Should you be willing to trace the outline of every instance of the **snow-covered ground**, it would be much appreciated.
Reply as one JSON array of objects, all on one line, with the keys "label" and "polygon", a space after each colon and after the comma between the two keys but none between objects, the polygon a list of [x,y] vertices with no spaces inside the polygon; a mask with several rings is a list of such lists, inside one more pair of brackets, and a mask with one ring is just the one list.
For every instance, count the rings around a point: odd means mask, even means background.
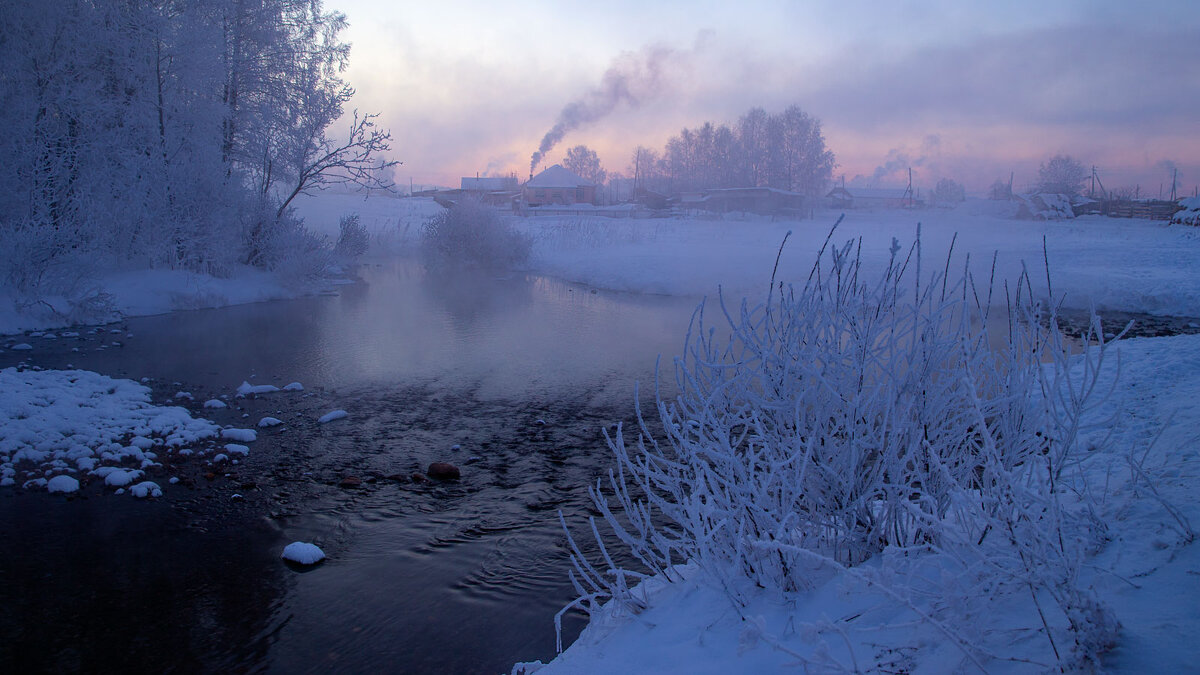
[{"label": "snow-covered ground", "polygon": [[[549,675],[589,673],[737,673],[806,672],[803,662],[822,671],[879,669],[883,672],[972,672],[976,668],[932,623],[920,620],[917,609],[935,618],[944,613],[964,612],[964,608],[939,606],[935,593],[924,604],[908,608],[889,595],[880,581],[909,573],[908,584],[928,583],[941,565],[935,557],[913,560],[886,554],[855,570],[813,569],[817,581],[811,591],[780,596],[751,588],[737,589],[748,602],[739,612],[719,585],[691,565],[680,569],[682,580],[674,584],[655,577],[638,590],[649,608],[635,614],[608,607],[591,622],[579,639],[549,665],[523,664],[513,671]],[[1087,457],[1083,470],[1096,490],[1099,520],[1108,524],[1107,544],[1084,563],[1082,585],[1091,588],[1122,624],[1117,642],[1102,664],[1114,673],[1194,673],[1200,654],[1194,638],[1200,634],[1200,543],[1187,541],[1185,531],[1200,523],[1200,410],[1193,403],[1200,395],[1200,335],[1168,338],[1134,339],[1118,344],[1122,364],[1119,386],[1093,419],[1106,419],[1120,405],[1122,423],[1108,448]],[[973,638],[972,647],[993,651],[995,657],[982,663],[988,672],[1044,672],[1054,659],[1029,594],[1012,592],[974,597],[973,624],[952,626],[956,633]],[[1145,477],[1134,477],[1128,457],[1144,460]],[[1050,615],[1051,625],[1063,624],[1065,617]],[[1095,441],[1110,430],[1097,428]]]},{"label": "snow-covered ground", "polygon": [[151,405],[149,388],[129,380],[116,379],[84,370],[22,370],[8,368],[0,371],[0,486],[46,487],[52,491],[72,492],[78,489],[81,476],[120,489],[132,485],[131,492],[137,496],[161,494],[157,483],[138,488],[148,471],[163,467],[161,460],[169,454],[180,456],[207,453],[221,428],[206,420],[192,418],[187,409]]},{"label": "snow-covered ground", "polygon": [[[1067,305],[1175,316],[1200,317],[1200,229],[1151,221],[1090,216],[1064,221],[1026,221],[1009,218],[995,202],[973,201],[954,209],[849,211],[833,237],[835,244],[861,236],[866,267],[881,267],[887,261],[893,236],[906,248],[914,239],[919,222],[926,260],[942,265],[954,237],[954,266],[962,266],[968,254],[978,282],[986,283],[996,253],[998,279],[1013,279],[1025,263],[1040,291],[1045,288],[1045,260],[1048,256],[1054,295],[1065,295]],[[788,230],[792,232],[780,261],[778,278],[785,281],[803,280],[839,213],[819,211],[814,219],[788,222],[751,217],[743,221],[688,219],[634,220],[538,218],[519,222],[535,239],[532,267],[538,272],[603,288],[674,295],[713,296],[719,283],[733,297],[760,296],[769,282],[779,246]]]},{"label": "snow-covered ground", "polygon": [[[162,496],[161,486],[149,478],[175,483],[178,477],[168,474],[182,463],[203,465],[207,470],[220,470],[245,458],[259,434],[254,429],[220,426],[203,418],[194,418],[186,408],[152,404],[150,389],[142,384],[83,370],[53,370],[7,368],[0,371],[0,487],[44,488],[51,492],[73,492],[93,481],[137,497]],[[279,396],[304,389],[300,383],[290,384]],[[203,405],[206,409],[226,406],[217,398]],[[175,399],[192,399],[188,392],[180,392]],[[278,387],[270,386],[269,391],[280,392]]]}]

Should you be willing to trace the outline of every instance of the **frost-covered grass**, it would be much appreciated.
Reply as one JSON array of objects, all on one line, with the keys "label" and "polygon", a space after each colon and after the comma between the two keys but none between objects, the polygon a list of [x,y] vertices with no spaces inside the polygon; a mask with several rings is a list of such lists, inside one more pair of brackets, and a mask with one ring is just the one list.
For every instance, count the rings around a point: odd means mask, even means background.
[{"label": "frost-covered grass", "polygon": [[[612,601],[595,615],[579,639],[538,675],[615,672],[650,673],[806,672],[800,664],[818,665],[808,671],[952,672],[978,670],[945,634],[948,629],[994,655],[981,662],[988,672],[1047,672],[1053,655],[1038,613],[1044,612],[1050,626],[1064,634],[1072,617],[1056,610],[1051,595],[989,583],[989,560],[976,575],[963,575],[961,559],[952,551],[909,551],[897,546],[856,567],[826,566],[812,574],[808,591],[784,594],[735,578],[733,587],[745,604],[733,607],[725,583],[694,564],[673,567],[670,582],[664,574],[646,580],[632,592],[639,610]],[[1114,394],[1084,416],[1079,455],[1060,502],[1070,511],[1086,510],[1098,544],[1080,553],[1072,581],[1119,623],[1113,648],[1101,655],[1100,668],[1111,673],[1189,672],[1195,668],[1197,649],[1188,636],[1200,634],[1200,615],[1194,608],[1200,593],[1200,552],[1193,539],[1200,508],[1194,497],[1200,489],[1200,413],[1193,403],[1200,394],[1200,335],[1124,340],[1106,347],[1109,359],[1120,356],[1121,368],[1106,368],[1098,374],[1097,386]],[[1083,376],[1083,362],[1071,365],[1074,376]]]},{"label": "frost-covered grass", "polygon": [[[816,265],[802,284],[775,286],[766,302],[721,309],[719,333],[698,312],[683,356],[675,361],[678,396],[658,400],[661,436],[643,422],[632,447],[620,430],[608,440],[618,465],[592,492],[596,507],[643,569],[621,568],[601,546],[601,559],[588,560],[572,542],[577,603],[594,617],[587,633],[546,672],[649,672],[741,672],[776,670],[785,663],[830,671],[1095,669],[1121,638],[1121,615],[1106,598],[1124,574],[1096,563],[1113,552],[1112,538],[1140,539],[1155,530],[1157,547],[1186,554],[1195,537],[1186,491],[1196,486],[1195,445],[1173,461],[1159,462],[1145,426],[1131,445],[1116,422],[1127,418],[1108,393],[1119,386],[1114,360],[1120,343],[1105,342],[1098,321],[1082,336],[1084,351],[1068,344],[1051,316],[1048,330],[1040,326],[1028,276],[994,289],[943,268],[922,271],[920,250],[904,255],[896,241],[881,275],[864,263],[861,244],[850,243]],[[1007,346],[992,347],[985,332],[992,290],[999,294],[1009,322]],[[1200,371],[1195,344],[1184,372]],[[664,661],[646,651],[662,652],[664,641],[675,646]],[[1145,516],[1125,531],[1127,513]],[[1151,412],[1151,426],[1170,422]]]}]

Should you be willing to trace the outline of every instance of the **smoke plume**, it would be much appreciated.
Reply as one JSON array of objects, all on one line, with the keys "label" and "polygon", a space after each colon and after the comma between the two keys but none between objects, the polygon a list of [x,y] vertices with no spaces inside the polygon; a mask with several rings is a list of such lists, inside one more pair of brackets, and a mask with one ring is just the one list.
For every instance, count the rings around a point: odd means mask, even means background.
[{"label": "smoke plume", "polygon": [[873,184],[877,184],[886,179],[890,179],[895,176],[902,177],[905,171],[910,168],[919,167],[934,163],[941,153],[941,137],[935,133],[927,136],[923,140],[919,154],[913,153],[906,148],[896,148],[889,150],[883,164],[876,167],[871,180]]},{"label": "smoke plume", "polygon": [[531,157],[530,170],[531,174],[547,153],[557,145],[568,132],[606,117],[623,103],[635,109],[647,101],[664,94],[675,72],[687,66],[692,56],[701,48],[706,36],[702,33],[693,50],[683,52],[661,45],[647,46],[637,52],[623,52],[604,74],[599,84],[578,99],[567,104],[559,114],[556,122],[543,138],[538,148]]}]

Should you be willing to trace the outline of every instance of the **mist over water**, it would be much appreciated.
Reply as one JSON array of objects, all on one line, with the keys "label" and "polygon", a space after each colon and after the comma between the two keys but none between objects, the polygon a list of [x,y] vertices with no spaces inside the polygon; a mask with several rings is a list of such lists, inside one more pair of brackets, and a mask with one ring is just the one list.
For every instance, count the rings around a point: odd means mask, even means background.
[{"label": "mist over water", "polygon": [[[94,483],[85,498],[38,510],[27,503],[46,494],[0,492],[0,513],[22,536],[7,543],[6,581],[0,595],[6,607],[38,607],[22,621],[0,621],[0,661],[17,665],[98,663],[110,649],[159,673],[182,663],[200,670],[303,672],[505,672],[517,661],[554,657],[554,614],[575,597],[557,511],[575,524],[590,513],[586,489],[610,464],[600,430],[619,422],[633,424],[635,382],[641,382],[643,405],[653,385],[655,359],[677,354],[694,302],[686,299],[601,292],[539,276],[498,277],[459,271],[432,275],[410,261],[396,260],[362,269],[363,281],[325,296],[129,319],[125,348],[98,350],[96,341],[34,340],[42,367],[72,366],[134,379],[153,378],[154,401],[171,400],[179,389],[194,394],[193,414],[243,428],[270,414],[286,424],[261,433],[243,463],[207,480],[202,460],[180,461],[171,472],[193,483],[170,486],[164,499],[148,503],[108,493]],[[86,578],[89,554],[67,555],[50,522],[70,521],[71,550],[121,552],[102,568],[94,601],[77,602],[77,587],[53,581]],[[232,400],[228,411],[200,410],[200,401],[231,393],[243,379],[258,384],[301,381],[306,391]],[[330,558],[311,573],[296,574],[278,561],[279,550],[290,541],[316,541]],[[413,483],[406,477],[436,461],[449,461],[463,469],[461,481]],[[161,608],[167,622],[131,620],[135,608]],[[334,408],[348,410],[349,418],[321,426],[315,419]],[[564,639],[569,643],[583,626],[582,617],[568,614]],[[338,487],[347,474],[363,479],[361,488]],[[196,629],[216,620],[221,630]]]}]

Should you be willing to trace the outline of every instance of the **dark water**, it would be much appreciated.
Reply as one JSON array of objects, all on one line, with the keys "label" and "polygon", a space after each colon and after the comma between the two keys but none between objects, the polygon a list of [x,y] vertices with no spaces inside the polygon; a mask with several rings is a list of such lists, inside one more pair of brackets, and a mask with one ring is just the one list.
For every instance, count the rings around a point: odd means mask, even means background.
[{"label": "dark water", "polygon": [[[634,382],[651,383],[656,356],[677,353],[695,301],[603,293],[543,278],[433,278],[416,265],[400,262],[363,269],[364,283],[341,287],[336,295],[133,319],[108,332],[58,340],[30,339],[32,352],[4,354],[0,367],[21,361],[44,367],[76,367],[149,381],[159,402],[184,389],[195,395],[194,414],[248,428],[265,414],[281,418],[286,425],[261,432],[246,462],[212,476],[199,461],[171,462],[156,479],[168,492],[160,501],[139,501],[89,485],[74,499],[7,488],[0,492],[0,659],[7,671],[240,672],[507,672],[513,662],[554,657],[554,614],[574,597],[558,510],[581,529],[590,511],[585,488],[609,466],[600,428],[633,417]],[[234,390],[244,378],[254,383],[303,382],[307,391],[240,400],[226,411],[200,410],[200,401]],[[297,573],[278,560],[283,545],[296,540],[318,542],[330,559],[312,571]],[[451,461],[463,469],[460,481],[415,483],[406,478],[434,461]],[[315,418],[336,407],[349,411],[349,419],[318,426]],[[564,639],[574,640],[584,621],[569,614]],[[339,486],[348,475],[360,479],[360,487]]]}]

